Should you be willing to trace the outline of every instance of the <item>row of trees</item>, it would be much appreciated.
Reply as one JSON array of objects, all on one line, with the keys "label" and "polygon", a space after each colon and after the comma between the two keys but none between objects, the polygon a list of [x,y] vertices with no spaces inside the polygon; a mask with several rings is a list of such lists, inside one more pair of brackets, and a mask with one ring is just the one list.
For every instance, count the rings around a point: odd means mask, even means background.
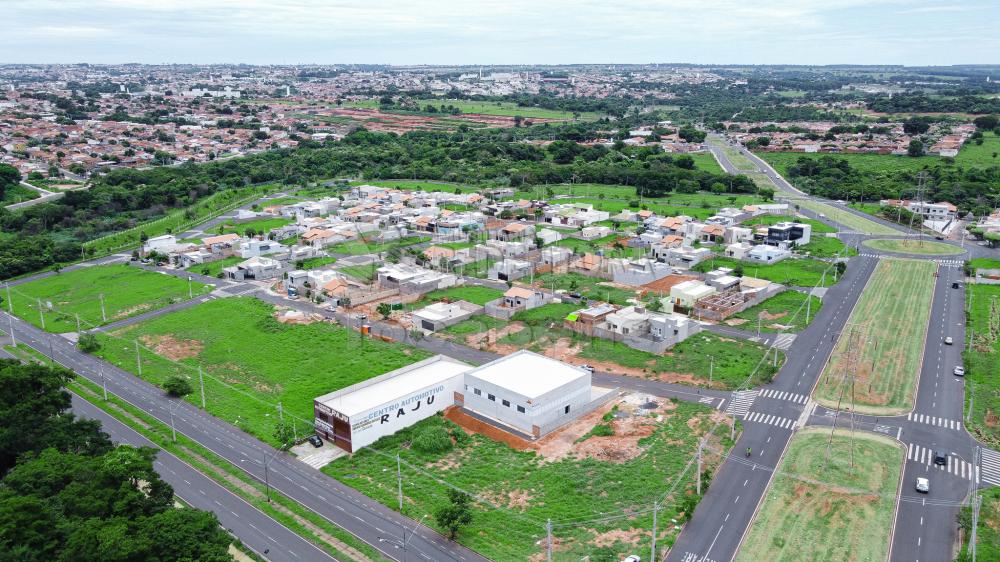
[{"label": "row of trees", "polygon": [[70,411],[70,396],[64,387],[75,376],[67,370],[0,359],[0,559],[26,561],[165,561],[170,560],[231,561],[227,550],[231,540],[212,513],[191,509],[175,509],[171,485],[163,482],[153,468],[155,449],[113,445],[97,421],[76,419]]}]

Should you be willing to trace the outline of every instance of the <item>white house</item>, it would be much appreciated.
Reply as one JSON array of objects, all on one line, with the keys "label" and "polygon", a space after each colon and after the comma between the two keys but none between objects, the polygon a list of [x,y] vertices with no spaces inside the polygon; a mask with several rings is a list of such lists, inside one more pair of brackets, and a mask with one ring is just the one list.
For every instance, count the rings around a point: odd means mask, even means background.
[{"label": "white house", "polygon": [[761,263],[776,263],[791,256],[791,252],[789,250],[767,245],[759,245],[752,248],[746,255],[746,260]]},{"label": "white house", "polygon": [[240,257],[249,258],[268,255],[282,252],[286,250],[285,246],[276,241],[266,240],[253,239],[240,243],[239,250]]},{"label": "white house", "polygon": [[691,308],[699,300],[717,293],[716,289],[698,280],[688,280],[671,287],[669,300],[663,304],[677,305],[686,308]]}]

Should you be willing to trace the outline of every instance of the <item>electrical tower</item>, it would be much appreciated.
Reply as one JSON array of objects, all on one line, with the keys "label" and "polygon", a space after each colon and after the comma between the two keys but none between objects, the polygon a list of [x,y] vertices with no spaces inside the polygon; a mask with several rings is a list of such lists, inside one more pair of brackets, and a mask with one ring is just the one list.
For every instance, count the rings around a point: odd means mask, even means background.
[{"label": "electrical tower", "polygon": [[845,399],[850,401],[850,462],[852,471],[854,467],[855,398],[855,389],[857,376],[864,350],[864,345],[867,341],[867,324],[846,324],[847,336],[847,346],[843,360],[838,366],[841,373],[832,377],[840,381],[841,389],[833,422],[828,442],[825,462],[827,466],[832,450],[832,443],[835,431],[837,427],[840,413]]}]

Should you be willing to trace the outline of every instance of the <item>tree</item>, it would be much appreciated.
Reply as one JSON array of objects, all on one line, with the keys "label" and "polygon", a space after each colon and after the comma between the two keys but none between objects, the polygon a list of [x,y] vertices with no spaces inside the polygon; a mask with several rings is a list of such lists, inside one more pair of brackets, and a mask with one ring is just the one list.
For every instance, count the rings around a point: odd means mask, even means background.
[{"label": "tree", "polygon": [[183,397],[192,393],[193,389],[187,378],[179,375],[169,377],[163,384],[163,387],[167,394],[173,397]]},{"label": "tree", "polygon": [[84,332],[79,335],[77,345],[80,350],[86,353],[93,353],[100,349],[100,345],[95,335],[90,332]]},{"label": "tree", "polygon": [[918,135],[926,133],[930,129],[930,125],[924,118],[914,117],[904,121],[903,125],[904,133],[911,135]]},{"label": "tree", "polygon": [[984,115],[974,119],[973,123],[979,131],[989,131],[997,128],[1000,123],[1000,118],[993,115]]},{"label": "tree", "polygon": [[907,152],[908,156],[913,157],[918,157],[924,155],[924,145],[922,141],[918,139],[912,139],[908,146]]},{"label": "tree", "polygon": [[281,450],[287,450],[294,444],[295,438],[295,433],[291,424],[280,419],[276,424],[273,433],[273,435],[280,444]]},{"label": "tree", "polygon": [[382,302],[377,306],[376,310],[381,316],[382,314],[383,319],[388,319],[392,312],[392,308],[390,304],[386,302]]},{"label": "tree", "polygon": [[454,540],[462,527],[468,525],[472,520],[472,513],[469,504],[470,500],[467,494],[461,491],[453,489],[448,489],[449,504],[441,507],[434,514],[435,518],[439,525],[445,529],[450,540]]},{"label": "tree", "polygon": [[764,200],[768,201],[772,201],[775,194],[775,190],[771,188],[760,188],[758,193]]},{"label": "tree", "polygon": [[646,307],[649,311],[656,312],[661,310],[663,306],[660,299],[655,298],[647,304]]}]

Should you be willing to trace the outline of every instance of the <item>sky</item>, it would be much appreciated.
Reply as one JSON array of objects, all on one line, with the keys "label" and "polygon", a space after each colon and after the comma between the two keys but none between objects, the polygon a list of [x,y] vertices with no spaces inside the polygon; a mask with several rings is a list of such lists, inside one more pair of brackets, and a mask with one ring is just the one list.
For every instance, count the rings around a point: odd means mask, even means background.
[{"label": "sky", "polygon": [[0,63],[211,63],[300,64],[366,63],[383,64],[559,64],[582,63],[807,64],[883,64],[934,65],[1000,63],[1000,0],[736,0],[0,0],[0,12],[7,23],[0,37]]}]

